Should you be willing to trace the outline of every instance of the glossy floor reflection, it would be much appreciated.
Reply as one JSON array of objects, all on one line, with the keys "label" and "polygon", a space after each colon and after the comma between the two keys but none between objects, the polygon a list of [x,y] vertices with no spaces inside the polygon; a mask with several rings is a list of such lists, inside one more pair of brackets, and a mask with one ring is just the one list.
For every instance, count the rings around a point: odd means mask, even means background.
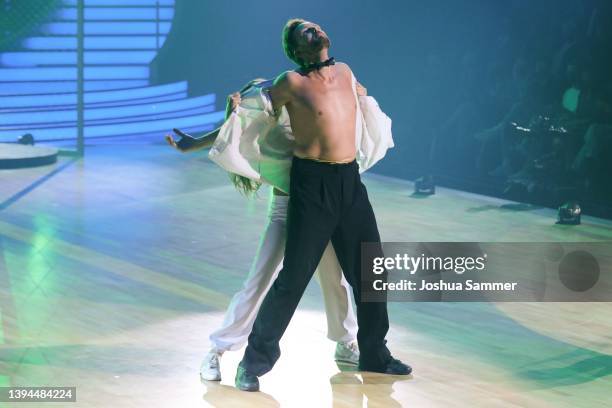
[{"label": "glossy floor reflection", "polygon": [[[0,171],[0,385],[77,386],[77,407],[362,407],[464,407],[587,407],[612,405],[612,305],[607,303],[468,303],[394,303],[389,305],[392,328],[388,336],[393,353],[415,367],[414,376],[400,377],[354,372],[333,362],[334,344],[327,339],[321,294],[315,282],[311,284],[281,344],[283,355],[272,372],[261,378],[261,393],[243,393],[232,386],[241,351],[223,355],[221,383],[200,383],[198,366],[208,347],[207,335],[221,323],[224,309],[248,270],[266,216],[267,190],[254,200],[243,199],[229,184],[227,175],[207,160],[204,154],[181,155],[163,146],[128,145],[89,147],[85,160],[67,161],[36,169]],[[370,175],[365,178],[384,241],[612,241],[612,222],[586,217],[578,228],[554,225],[554,210],[516,208],[504,201],[440,188],[434,197],[413,199],[410,182]],[[19,407],[38,406],[20,402]]]}]

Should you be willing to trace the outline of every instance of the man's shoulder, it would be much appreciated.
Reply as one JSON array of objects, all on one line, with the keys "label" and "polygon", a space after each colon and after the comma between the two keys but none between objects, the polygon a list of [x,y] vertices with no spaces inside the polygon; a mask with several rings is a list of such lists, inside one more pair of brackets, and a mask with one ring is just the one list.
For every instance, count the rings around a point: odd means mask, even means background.
[{"label": "man's shoulder", "polygon": [[274,81],[275,86],[276,85],[285,86],[290,86],[294,84],[299,81],[301,77],[299,73],[295,71],[288,70],[278,75]]},{"label": "man's shoulder", "polygon": [[336,64],[342,73],[343,76],[352,80],[353,74],[351,69],[349,65],[343,62],[336,62]]},{"label": "man's shoulder", "polygon": [[342,69],[343,70],[349,73],[352,73],[352,71],[350,67],[347,63],[343,62],[336,62],[336,65]]},{"label": "man's shoulder", "polygon": [[350,72],[350,67],[347,63],[339,61],[336,61],[335,64],[343,69],[349,70]]}]

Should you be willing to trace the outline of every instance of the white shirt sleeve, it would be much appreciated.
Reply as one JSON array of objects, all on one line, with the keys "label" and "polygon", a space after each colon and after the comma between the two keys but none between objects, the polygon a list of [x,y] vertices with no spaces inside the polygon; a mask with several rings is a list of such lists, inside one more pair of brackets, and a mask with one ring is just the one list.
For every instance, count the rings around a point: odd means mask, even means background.
[{"label": "white shirt sleeve", "polygon": [[264,87],[254,86],[242,96],[241,103],[222,126],[216,140],[209,153],[209,158],[225,170],[259,182],[264,182],[272,185],[287,193],[289,189],[289,171],[293,154],[293,138],[287,112],[284,106],[279,118],[275,117],[269,97]]},{"label": "white shirt sleeve", "polygon": [[364,123],[363,130],[364,134],[361,139],[361,143],[359,148],[363,154],[363,157],[360,166],[364,171],[369,169],[386,155],[387,150],[394,147],[394,143],[391,129],[392,121],[380,108],[376,100],[370,96],[359,96],[359,103]]},{"label": "white shirt sleeve", "polygon": [[369,169],[385,156],[388,149],[394,147],[391,129],[391,120],[380,108],[376,100],[370,96],[358,96],[356,92],[356,79],[352,73],[353,91],[357,101],[356,136],[357,161],[359,165],[359,169],[360,173],[364,172]]}]

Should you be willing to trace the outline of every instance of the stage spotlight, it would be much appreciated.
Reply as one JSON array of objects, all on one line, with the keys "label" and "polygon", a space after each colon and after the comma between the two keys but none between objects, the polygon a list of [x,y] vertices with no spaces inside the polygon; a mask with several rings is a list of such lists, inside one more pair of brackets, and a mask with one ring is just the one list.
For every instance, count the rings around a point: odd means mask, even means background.
[{"label": "stage spotlight", "polygon": [[557,224],[572,225],[577,225],[581,224],[581,209],[577,202],[568,202],[559,207],[558,212],[558,217]]},{"label": "stage spotlight", "polygon": [[18,142],[19,144],[28,145],[34,145],[35,143],[35,141],[33,135],[29,133],[27,133],[19,137]]},{"label": "stage spotlight", "polygon": [[415,180],[414,191],[415,194],[424,195],[431,195],[435,194],[435,186],[434,181],[432,175],[425,175]]}]

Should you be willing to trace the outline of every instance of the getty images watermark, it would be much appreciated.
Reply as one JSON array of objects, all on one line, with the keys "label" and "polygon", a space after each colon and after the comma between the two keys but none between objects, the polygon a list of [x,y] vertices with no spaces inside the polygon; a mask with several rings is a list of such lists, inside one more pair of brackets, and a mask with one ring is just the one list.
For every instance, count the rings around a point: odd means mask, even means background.
[{"label": "getty images watermark", "polygon": [[575,243],[503,243],[445,242],[420,242],[406,243],[390,242],[386,243],[363,243],[361,262],[361,298],[366,301],[482,301],[505,302],[510,301],[533,302],[612,302],[612,243],[604,242]]}]

